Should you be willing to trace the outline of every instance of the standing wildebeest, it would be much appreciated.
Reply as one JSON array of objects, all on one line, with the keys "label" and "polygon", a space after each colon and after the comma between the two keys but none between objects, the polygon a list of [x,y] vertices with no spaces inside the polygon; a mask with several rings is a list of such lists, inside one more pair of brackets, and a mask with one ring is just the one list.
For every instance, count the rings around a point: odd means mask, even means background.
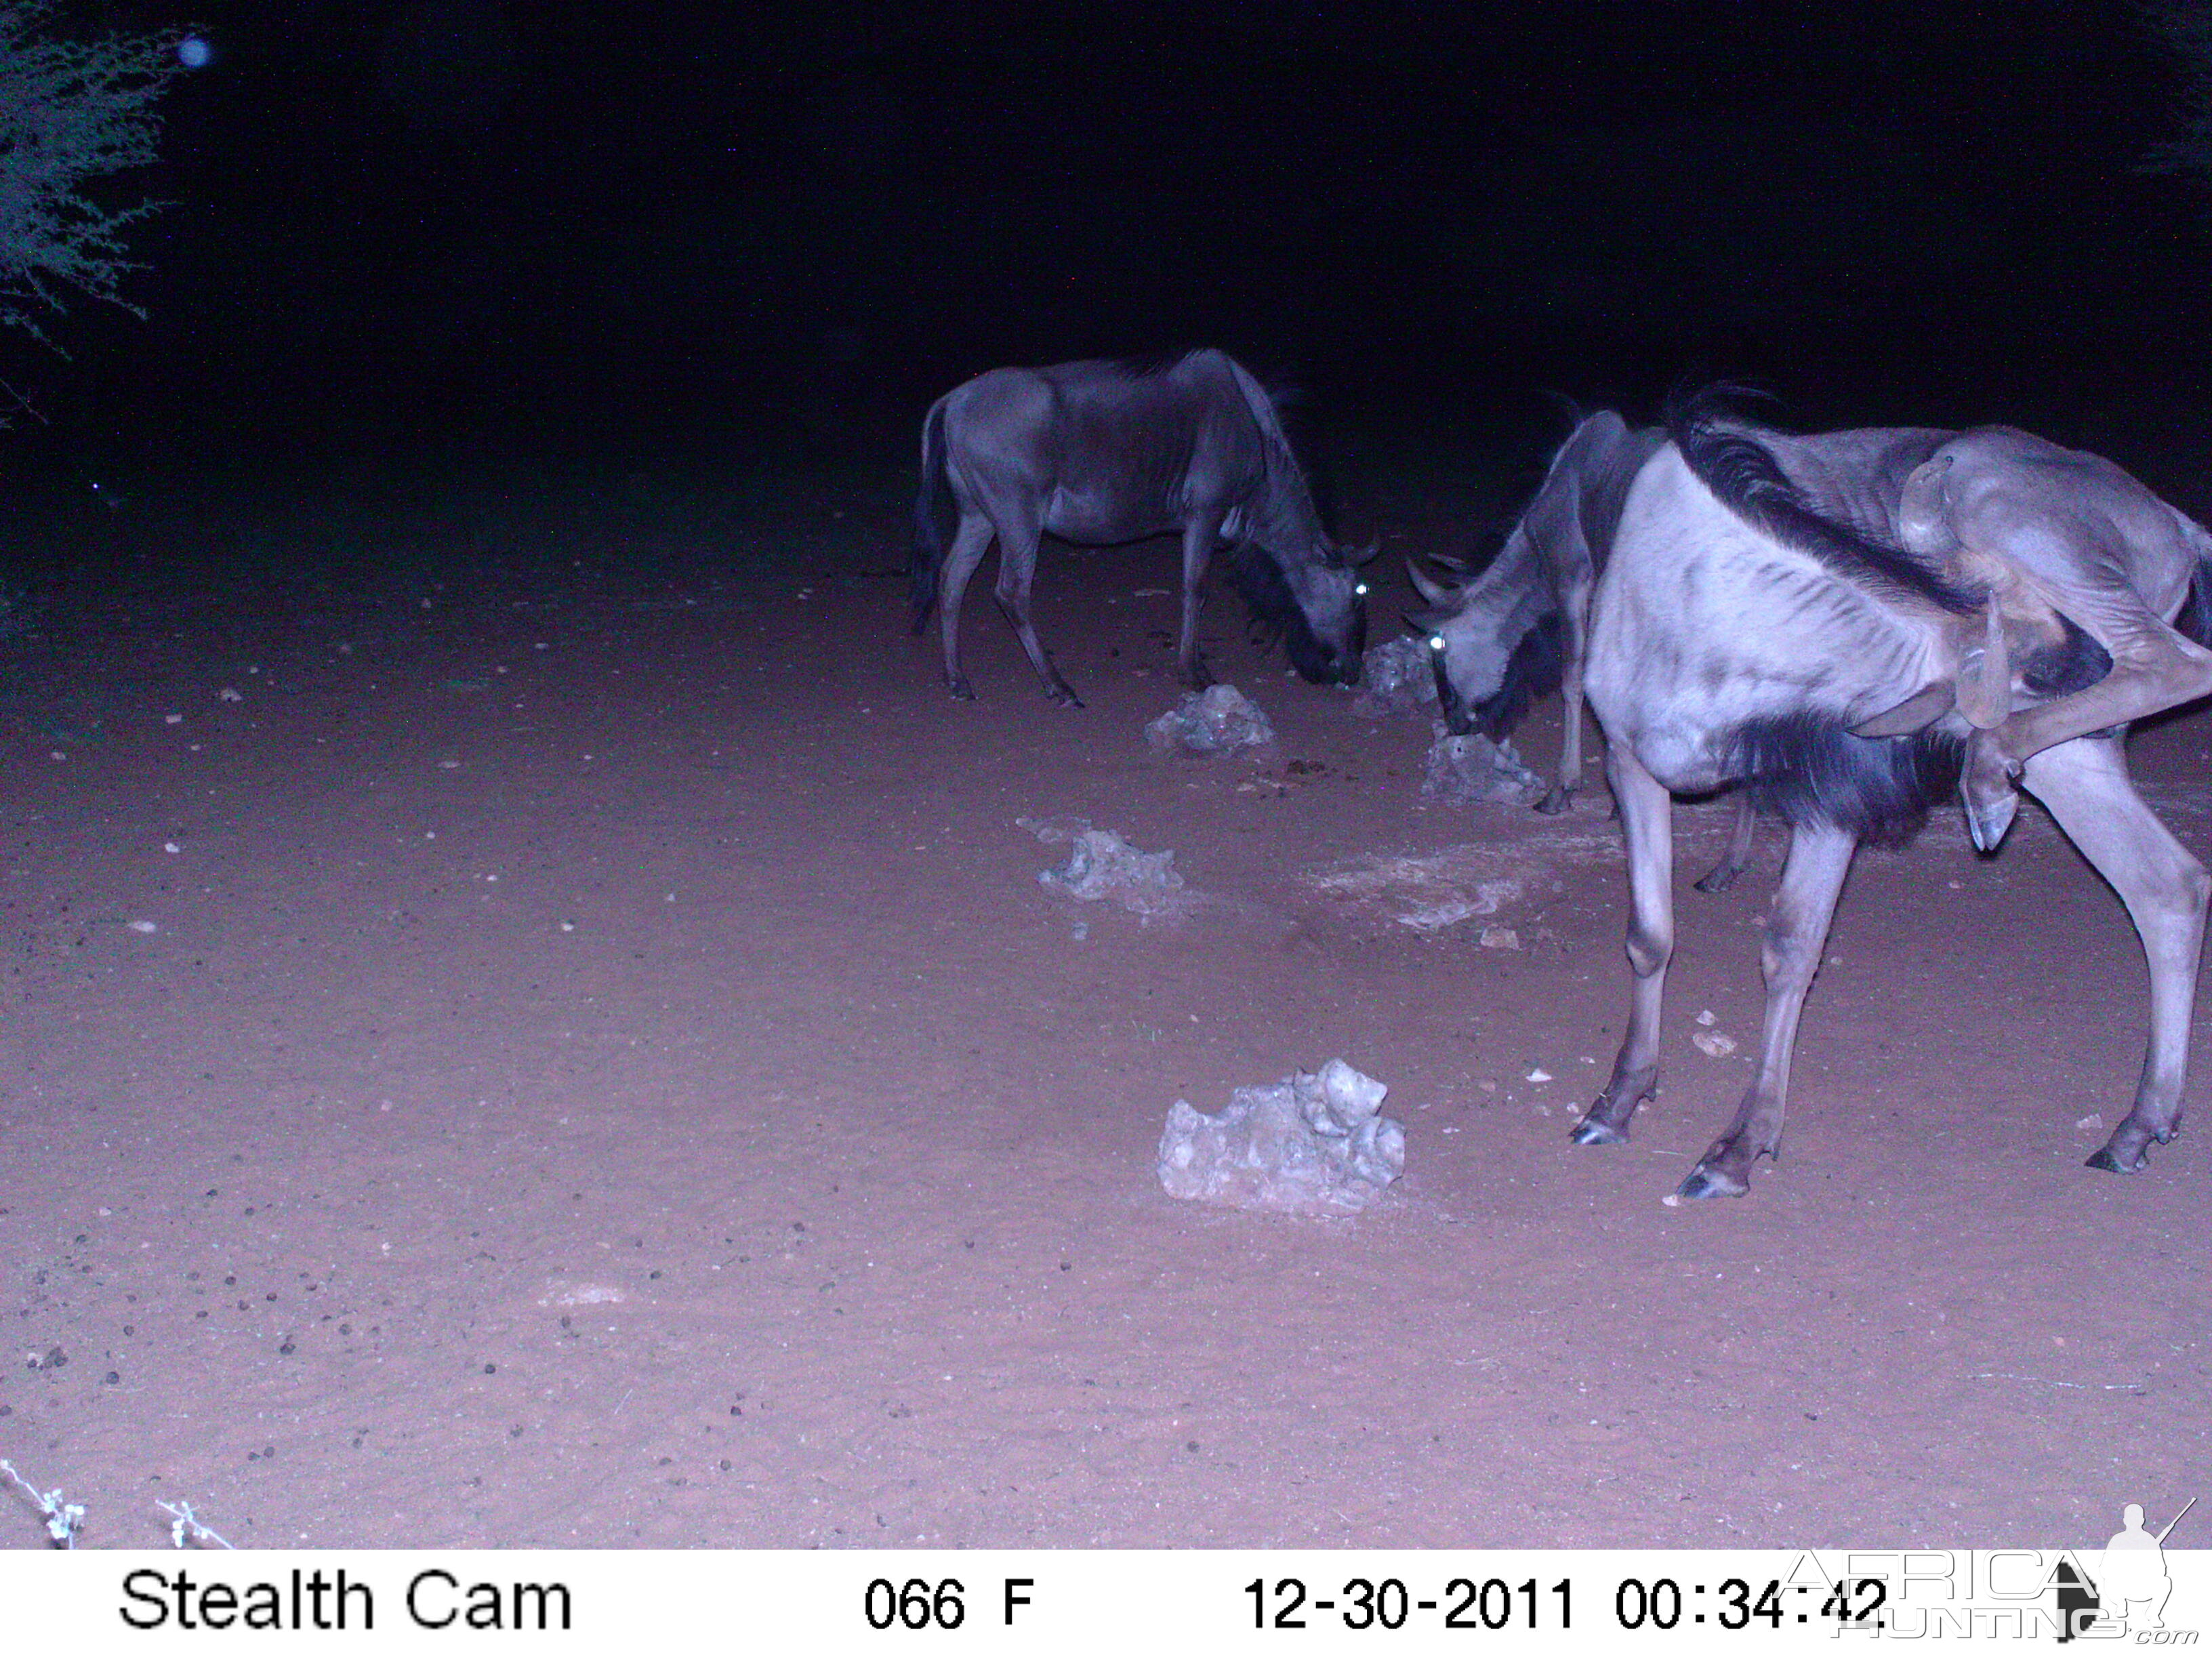
[{"label": "standing wildebeest", "polygon": [[1733,1121],[1681,1183],[1686,1198],[1746,1192],[1754,1162],[1779,1146],[1796,1024],[1857,842],[1899,840],[1917,830],[1934,800],[1959,787],[1977,847],[1993,851],[2012,819],[2016,775],[2124,900],[2147,952],[2152,984],[2151,1037],[2132,1109],[2089,1164],[2131,1170],[2179,1128],[2198,959],[2212,878],[2148,810],[2130,782],[2118,727],[2212,690],[2212,536],[2110,463],[2008,428],[1864,430],[1795,438],[1730,419],[1708,398],[1673,414],[1669,436],[1632,485],[1594,603],[1585,692],[1607,739],[1607,770],[1627,836],[1634,914],[1627,946],[1637,983],[1628,1029],[1607,1086],[1574,1133],[1582,1145],[1622,1141],[1636,1109],[1656,1093],[1662,994],[1673,945],[1670,796],[1741,784],[1758,808],[1788,823],[1792,840],[1761,953],[1768,999],[1757,1074]]},{"label": "standing wildebeest", "polygon": [[1488,566],[1457,592],[1433,581],[1409,562],[1407,574],[1430,607],[1407,618],[1427,635],[1443,720],[1449,732],[1462,736],[1478,729],[1495,742],[1510,733],[1534,698],[1564,687],[1565,721],[1559,775],[1538,809],[1551,815],[1564,811],[1581,783],[1582,681],[1591,593],[1605,563],[1630,484],[1666,437],[1656,428],[1632,430],[1612,410],[1601,410],[1580,420],[1553,459],[1542,484]]},{"label": "standing wildebeest", "polygon": [[963,592],[995,534],[1000,548],[996,599],[1053,701],[1082,707],[1042,647],[1030,618],[1030,593],[1042,532],[1083,544],[1116,544],[1178,530],[1183,550],[1180,672],[1194,690],[1212,684],[1196,641],[1202,581],[1217,542],[1228,542],[1233,580],[1256,615],[1279,629],[1292,665],[1310,682],[1356,682],[1364,641],[1364,592],[1353,563],[1324,533],[1305,476],[1292,454],[1268,396],[1249,373],[1221,351],[1201,349],[1155,368],[1091,360],[1036,369],[994,369],[957,387],[933,404],[924,423],[914,569],[913,632],[921,632],[933,603],[940,608],[945,680],[957,698],[975,695],[959,665],[957,633]]}]

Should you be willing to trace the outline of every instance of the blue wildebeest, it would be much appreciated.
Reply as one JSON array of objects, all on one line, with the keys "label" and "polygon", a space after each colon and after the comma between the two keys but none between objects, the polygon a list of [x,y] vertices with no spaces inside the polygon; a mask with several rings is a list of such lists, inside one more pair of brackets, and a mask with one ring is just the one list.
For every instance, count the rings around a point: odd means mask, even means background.
[{"label": "blue wildebeest", "polygon": [[1157,368],[1101,361],[990,371],[957,387],[933,404],[924,423],[913,577],[913,632],[920,633],[933,604],[940,611],[945,681],[957,698],[975,695],[959,665],[957,635],[962,594],[995,534],[1000,551],[996,599],[1053,701],[1082,706],[1042,646],[1030,618],[1030,596],[1041,533],[1085,545],[1115,544],[1178,531],[1183,553],[1179,672],[1194,690],[1212,684],[1196,639],[1203,579],[1217,544],[1226,543],[1233,580],[1257,617],[1279,629],[1293,666],[1314,683],[1356,682],[1364,641],[1364,586],[1349,556],[1325,534],[1311,493],[1267,392],[1247,370],[1221,351],[1201,349]]},{"label": "blue wildebeest", "polygon": [[[1607,558],[1629,486],[1668,436],[1662,428],[1631,428],[1617,413],[1601,410],[1581,419],[1552,459],[1543,483],[1492,561],[1475,578],[1455,588],[1433,580],[1408,561],[1408,575],[1429,606],[1406,619],[1426,636],[1443,720],[1455,736],[1478,730],[1494,742],[1509,736],[1535,699],[1558,689],[1563,692],[1563,738],[1559,775],[1536,810],[1549,814],[1563,813],[1581,786],[1583,684],[1590,599]],[[1739,807],[1728,848],[1714,868],[1695,884],[1702,890],[1717,893],[1729,889],[1748,863],[1757,823],[1747,799]]]},{"label": "blue wildebeest", "polygon": [[1455,736],[1478,730],[1495,742],[1509,735],[1535,697],[1565,688],[1565,726],[1559,775],[1538,810],[1555,814],[1565,811],[1581,783],[1582,681],[1591,593],[1607,558],[1629,485],[1666,437],[1658,428],[1633,430],[1614,412],[1602,410],[1580,420],[1553,458],[1542,484],[1484,571],[1457,590],[1435,581],[1408,561],[1408,574],[1429,607],[1407,619],[1428,637],[1443,718]]},{"label": "blue wildebeest", "polygon": [[1635,1110],[1656,1092],[1662,988],[1673,946],[1670,796],[1740,785],[1755,806],[1790,826],[1790,845],[1761,951],[1767,999],[1758,1072],[1733,1121],[1681,1183],[1685,1198],[1744,1193],[1756,1160],[1778,1150],[1798,1018],[1855,846],[1910,836],[1936,800],[1958,788],[1976,846],[1994,851],[2016,809],[2015,780],[2035,795],[2125,902],[2148,955],[2152,988],[2150,1042],[2131,1109],[2089,1164],[2105,1170],[2134,1170],[2178,1129],[2205,912],[2212,879],[2135,793],[2121,748],[2124,724],[2212,691],[2212,536],[2109,462],[2008,428],[1863,430],[1792,437],[1734,419],[1709,396],[1672,413],[1668,437],[1632,486],[1593,605],[1584,691],[1607,741],[1607,772],[1627,835],[1633,914],[1627,948],[1637,982],[1629,1024],[1609,1081],[1574,1133],[1585,1146],[1625,1140]]}]

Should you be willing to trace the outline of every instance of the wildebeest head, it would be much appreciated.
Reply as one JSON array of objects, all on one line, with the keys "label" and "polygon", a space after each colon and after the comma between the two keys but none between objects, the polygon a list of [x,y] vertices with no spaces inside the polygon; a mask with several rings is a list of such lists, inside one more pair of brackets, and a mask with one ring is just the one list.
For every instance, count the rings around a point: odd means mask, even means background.
[{"label": "wildebeest head", "polygon": [[1301,676],[1311,683],[1356,684],[1360,676],[1366,637],[1364,599],[1369,589],[1358,568],[1376,555],[1376,547],[1349,550],[1325,545],[1318,559],[1297,562],[1279,559],[1255,545],[1236,549],[1231,564],[1231,579],[1246,601],[1255,622],[1279,637],[1291,663]]},{"label": "wildebeest head", "polygon": [[1477,730],[1495,742],[1510,733],[1535,698],[1559,686],[1562,672],[1561,617],[1548,585],[1489,579],[1508,562],[1502,557],[1486,574],[1455,586],[1437,582],[1408,561],[1409,576],[1428,606],[1406,618],[1424,641],[1436,681],[1441,711],[1449,731],[1462,737]]}]

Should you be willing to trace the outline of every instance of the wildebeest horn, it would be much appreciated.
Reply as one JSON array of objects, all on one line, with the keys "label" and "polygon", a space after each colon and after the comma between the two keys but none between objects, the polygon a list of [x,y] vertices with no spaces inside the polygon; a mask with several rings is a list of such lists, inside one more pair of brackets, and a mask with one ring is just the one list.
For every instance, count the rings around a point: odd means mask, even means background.
[{"label": "wildebeest horn", "polygon": [[1413,612],[1401,612],[1401,619],[1408,629],[1425,637],[1432,635],[1436,629],[1451,618],[1451,613],[1445,611],[1424,610]]},{"label": "wildebeest horn", "polygon": [[1438,584],[1428,577],[1412,559],[1407,558],[1406,567],[1412,584],[1423,598],[1434,606],[1443,607],[1449,606],[1455,596],[1449,588]]},{"label": "wildebeest horn", "polygon": [[1986,607],[1983,641],[1962,652],[1957,686],[1957,702],[1960,712],[1978,730],[1991,730],[2004,721],[2011,714],[2011,678],[2008,648],[1995,597]]},{"label": "wildebeest horn", "polygon": [[1355,566],[1363,566],[1379,556],[1380,545],[1379,538],[1368,544],[1364,549],[1354,550],[1346,555],[1349,562]]},{"label": "wildebeest horn", "polygon": [[1429,555],[1432,562],[1460,575],[1466,575],[1470,567],[1465,560],[1454,556],[1437,554]]}]

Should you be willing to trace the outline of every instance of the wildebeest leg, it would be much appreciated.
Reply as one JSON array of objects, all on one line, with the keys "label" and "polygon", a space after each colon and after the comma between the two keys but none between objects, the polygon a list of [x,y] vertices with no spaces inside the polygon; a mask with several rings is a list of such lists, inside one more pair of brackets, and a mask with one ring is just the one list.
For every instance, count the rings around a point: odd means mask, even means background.
[{"label": "wildebeest leg", "polygon": [[1586,656],[1590,581],[1585,578],[1568,583],[1560,595],[1563,647],[1563,744],[1558,779],[1537,807],[1540,812],[1554,816],[1566,811],[1581,784],[1583,728],[1584,714],[1583,673]]},{"label": "wildebeest leg", "polygon": [[1994,851],[2011,822],[2017,803],[2011,787],[2025,760],[2057,744],[2148,716],[2212,691],[2212,654],[2145,610],[2131,591],[2067,596],[2066,613],[2112,654],[2114,666],[2101,680],[2084,690],[2011,714],[1992,731],[1978,732],[1971,744],[1960,786],[1972,840],[1981,851]]},{"label": "wildebeest leg", "polygon": [[1701,892],[1717,893],[1728,890],[1749,864],[1755,838],[1756,816],[1747,797],[1739,796],[1729,844],[1722,857],[1711,872],[1694,884]]},{"label": "wildebeest leg", "polygon": [[963,512],[955,535],[939,574],[939,606],[945,682],[954,697],[971,701],[975,695],[960,667],[958,650],[959,615],[965,587],[988,547],[994,533],[989,520],[979,512]]},{"label": "wildebeest leg", "polygon": [[1042,526],[1028,517],[1010,514],[1000,526],[1000,574],[994,594],[999,608],[1017,632],[1022,645],[1049,699],[1066,708],[1080,708],[1085,706],[1053,664],[1032,626],[1030,611],[1031,589]]},{"label": "wildebeest leg", "polygon": [[1630,1019],[1609,1082],[1571,1136],[1579,1145],[1613,1145],[1628,1139],[1629,1123],[1638,1108],[1656,1093],[1659,1030],[1666,974],[1673,947],[1671,800],[1666,790],[1641,763],[1626,742],[1610,742],[1607,752],[1607,775],[1626,836],[1632,907],[1626,950],[1635,977]]},{"label": "wildebeest leg", "polygon": [[1748,1190],[1753,1164],[1759,1156],[1776,1156],[1784,1125],[1792,1054],[1803,1000],[1817,969],[1836,902],[1857,843],[1850,834],[1833,829],[1802,827],[1795,830],[1763,940],[1761,963],[1767,994],[1759,1071],[1728,1130],[1713,1145],[1678,1188],[1680,1196],[1692,1199],[1741,1194]]},{"label": "wildebeest leg", "polygon": [[2151,980],[2152,1018],[2148,1048],[2132,1109],[2087,1164],[2094,1168],[2122,1172],[2143,1168],[2148,1144],[2167,1142],[2178,1133],[2202,941],[2212,877],[2165,827],[2134,790],[2118,740],[2086,739],[2049,749],[2027,761],[2022,783],[2043,801],[2077,848],[2123,898],[2145,949]]},{"label": "wildebeest leg", "polygon": [[1183,529],[1181,630],[1178,652],[1178,668],[1182,683],[1192,691],[1202,691],[1214,683],[1200,650],[1197,629],[1203,598],[1203,583],[1215,543],[1218,538],[1224,514],[1200,513],[1187,520]]}]

